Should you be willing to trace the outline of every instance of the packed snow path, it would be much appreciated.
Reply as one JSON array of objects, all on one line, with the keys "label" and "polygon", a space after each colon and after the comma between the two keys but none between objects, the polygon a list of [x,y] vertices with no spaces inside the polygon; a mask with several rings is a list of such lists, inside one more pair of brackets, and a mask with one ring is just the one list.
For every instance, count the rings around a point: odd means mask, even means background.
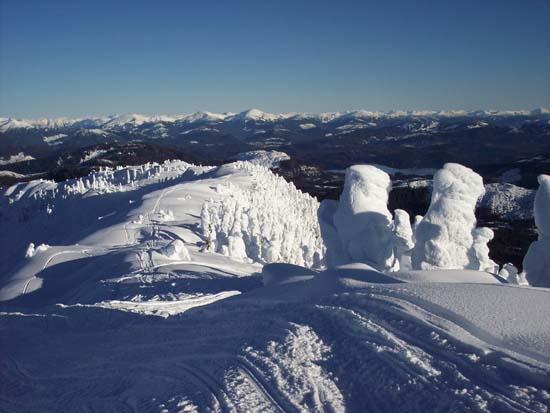
[{"label": "packed snow path", "polygon": [[[240,412],[490,411],[497,412],[547,412],[550,397],[550,290],[505,285],[487,273],[471,271],[438,271],[383,274],[359,263],[318,273],[296,266],[276,264],[265,268],[270,274],[270,285],[262,287],[261,266],[201,250],[200,211],[205,200],[229,195],[218,189],[228,184],[248,188],[255,178],[249,171],[237,167],[220,177],[215,169],[169,164],[155,176],[146,177],[116,192],[48,202],[54,213],[36,211],[26,220],[11,219],[0,241],[3,266],[0,309],[0,411],[15,412],[51,411]],[[183,241],[191,259],[168,258],[162,248],[177,239]],[[44,243],[52,246],[25,259],[24,252],[29,242]],[[12,213],[3,204],[2,213]]]}]

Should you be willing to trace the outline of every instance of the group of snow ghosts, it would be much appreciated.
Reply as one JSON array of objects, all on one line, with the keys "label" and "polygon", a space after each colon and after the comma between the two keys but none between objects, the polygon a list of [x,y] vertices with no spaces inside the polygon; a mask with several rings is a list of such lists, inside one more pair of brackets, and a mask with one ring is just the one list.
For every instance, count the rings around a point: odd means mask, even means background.
[{"label": "group of snow ghosts", "polygon": [[339,201],[325,200],[321,203],[265,169],[254,171],[257,175],[256,183],[252,189],[228,188],[232,196],[205,203],[202,212],[202,230],[207,241],[205,248],[239,259],[249,259],[260,263],[285,262],[310,267],[334,267],[354,262],[364,262],[381,271],[457,269],[477,270],[498,273],[510,283],[550,287],[550,176],[539,175],[539,187],[535,199],[535,221],[540,238],[530,246],[524,261],[522,274],[511,264],[505,264],[501,269],[489,256],[488,242],[494,237],[492,229],[476,226],[475,207],[485,191],[482,178],[469,168],[453,163],[447,163],[434,175],[431,203],[425,216],[415,216],[412,225],[408,212],[397,208],[392,215],[387,207],[391,184],[389,175],[375,166],[358,164],[347,169],[344,188]]},{"label": "group of snow ghosts", "polygon": [[249,260],[262,263],[284,262],[307,267],[322,267],[324,248],[317,216],[319,201],[307,194],[303,193],[279,176],[274,174],[267,168],[246,163],[235,163],[235,167],[248,168],[253,174],[255,182],[251,188],[241,188],[230,183],[226,186],[219,186],[216,190],[230,196],[223,196],[219,199],[206,202],[203,206],[201,214],[201,224],[203,235],[206,240],[205,249],[223,254],[238,260]]},{"label": "group of snow ghosts", "polygon": [[453,163],[448,163],[434,175],[431,202],[425,217],[415,216],[413,226],[407,211],[396,209],[392,217],[387,205],[391,184],[389,175],[372,165],[356,165],[347,169],[343,192],[339,201],[326,200],[322,202],[318,214],[323,238],[327,249],[325,259],[327,267],[332,267],[352,262],[364,262],[382,271],[455,269],[466,269],[498,273],[510,283],[550,286],[550,176],[542,175],[538,177],[540,185],[535,198],[535,221],[540,238],[531,245],[524,260],[524,270],[520,275],[512,264],[505,264],[501,269],[489,256],[488,242],[495,236],[490,228],[476,227],[475,206],[485,192],[482,178],[469,168]]}]

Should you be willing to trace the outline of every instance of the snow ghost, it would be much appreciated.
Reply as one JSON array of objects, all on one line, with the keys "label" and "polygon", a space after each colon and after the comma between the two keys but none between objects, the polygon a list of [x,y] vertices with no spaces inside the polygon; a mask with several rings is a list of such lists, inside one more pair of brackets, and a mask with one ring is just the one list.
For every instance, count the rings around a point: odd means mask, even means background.
[{"label": "snow ghost", "polygon": [[339,237],[338,232],[334,224],[334,215],[338,207],[338,201],[326,199],[322,201],[318,210],[318,219],[322,238],[326,248],[325,259],[327,267],[331,268],[347,262],[349,257],[343,252]]},{"label": "snow ghost", "polygon": [[507,263],[502,266],[502,268],[499,273],[499,275],[506,280],[509,284],[522,285],[529,285],[525,278],[524,273],[518,274],[518,269],[511,263]]},{"label": "snow ghost", "polygon": [[414,217],[413,228],[412,226],[413,234],[413,242],[416,243],[416,232],[419,225],[423,218],[423,216],[421,215],[417,215]]},{"label": "snow ghost", "polygon": [[499,266],[493,260],[489,258],[489,251],[488,242],[494,238],[494,233],[491,229],[484,227],[474,229],[474,242],[470,258],[474,269],[494,273],[498,273]]},{"label": "snow ghost", "polygon": [[346,170],[344,189],[333,217],[333,223],[339,238],[342,257],[346,262],[365,262],[381,270],[389,270],[394,264],[393,248],[392,217],[387,207],[388,196],[391,188],[391,183],[389,175],[376,167],[368,165],[354,165]]},{"label": "snow ghost", "polygon": [[34,243],[30,243],[26,251],[25,258],[30,258],[34,256],[38,253],[44,252],[45,251],[49,249],[51,247],[47,244],[41,244],[36,247]]},{"label": "snow ghost", "polygon": [[534,208],[535,223],[538,233],[538,240],[531,244],[523,261],[524,274],[530,285],[538,287],[550,287],[550,175],[541,175],[538,177],[539,187],[535,195]]},{"label": "snow ghost", "polygon": [[26,258],[30,258],[34,256],[35,252],[35,247],[34,243],[31,242],[28,247],[26,251],[25,256]]},{"label": "snow ghost", "polygon": [[396,260],[399,262],[399,269],[410,269],[410,250],[414,247],[413,236],[413,231],[411,227],[409,214],[405,211],[397,208],[394,212],[393,232],[394,236],[394,251]]},{"label": "snow ghost", "polygon": [[[476,233],[475,207],[478,200],[484,193],[484,188],[482,178],[469,168],[453,163],[448,163],[434,175],[432,196],[430,206],[424,218],[418,223],[415,234],[416,243],[412,253],[412,265],[414,270],[447,269],[480,269],[480,262],[479,255],[485,260],[485,251],[482,245],[486,238],[492,238],[488,232],[484,231]],[[478,244],[474,246],[476,236]]]}]

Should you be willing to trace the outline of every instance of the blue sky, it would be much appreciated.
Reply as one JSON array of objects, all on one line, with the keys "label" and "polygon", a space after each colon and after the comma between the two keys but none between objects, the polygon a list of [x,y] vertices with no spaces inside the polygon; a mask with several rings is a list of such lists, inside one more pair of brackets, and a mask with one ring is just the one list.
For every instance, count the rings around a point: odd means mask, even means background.
[{"label": "blue sky", "polygon": [[482,0],[292,1],[103,1],[50,1],[0,0],[0,116],[28,117],[97,115],[115,113],[185,113],[198,110],[237,111],[256,106],[270,112],[303,111],[317,112],[364,108],[374,110],[409,109],[508,109],[550,106],[550,0]]}]

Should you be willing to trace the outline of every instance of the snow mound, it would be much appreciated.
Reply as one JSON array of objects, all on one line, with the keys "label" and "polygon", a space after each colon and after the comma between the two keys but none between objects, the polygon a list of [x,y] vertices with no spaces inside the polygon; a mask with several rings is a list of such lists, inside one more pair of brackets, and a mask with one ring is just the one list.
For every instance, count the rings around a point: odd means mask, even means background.
[{"label": "snow mound", "polygon": [[416,243],[412,253],[412,267],[417,270],[442,269],[465,269],[484,270],[490,261],[487,255],[489,251],[484,246],[492,237],[490,230],[476,230],[475,206],[478,200],[484,193],[483,178],[470,169],[458,164],[448,163],[434,175],[432,198],[430,206],[425,216],[417,226],[415,234]]},{"label": "snow mound", "polygon": [[251,151],[239,154],[231,158],[232,160],[241,161],[247,161],[255,165],[261,166],[272,169],[279,167],[281,161],[290,160],[290,157],[286,153],[272,150],[271,151],[261,150]]},{"label": "snow mound", "polygon": [[550,175],[540,175],[538,178],[539,185],[535,197],[534,208],[535,222],[538,232],[538,240],[533,242],[530,246],[523,262],[524,272],[530,285],[542,287],[550,287]]},{"label": "snow mound", "polygon": [[167,259],[172,260],[186,261],[190,261],[191,259],[189,252],[182,240],[176,239],[160,249],[156,252],[162,255]]},{"label": "snow mound", "polygon": [[410,283],[470,283],[493,284],[501,284],[501,281],[493,274],[488,272],[473,270],[461,270],[444,269],[440,270],[402,270],[391,273],[391,276],[399,280]]},{"label": "snow mound", "polygon": [[318,273],[309,269],[291,264],[280,263],[266,264],[262,269],[262,279],[264,286],[267,286],[295,282],[309,280],[318,274]]}]

